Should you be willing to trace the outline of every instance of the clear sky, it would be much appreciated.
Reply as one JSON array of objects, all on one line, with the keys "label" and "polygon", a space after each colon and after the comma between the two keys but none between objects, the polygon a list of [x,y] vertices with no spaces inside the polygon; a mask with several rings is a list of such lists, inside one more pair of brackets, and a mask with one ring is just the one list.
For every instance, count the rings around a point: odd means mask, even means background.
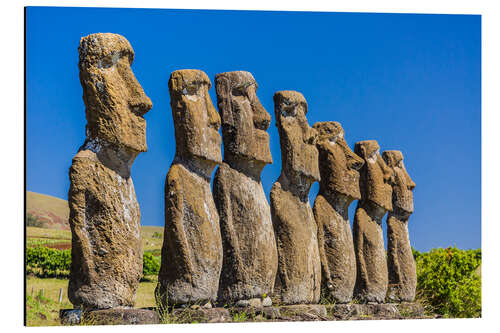
[{"label": "clear sky", "polygon": [[[132,175],[144,225],[164,225],[163,191],[165,177],[175,154],[175,143],[167,81],[171,72],[178,69],[202,69],[213,80],[216,73],[243,69],[251,72],[259,84],[258,97],[272,117],[269,132],[274,163],[266,167],[262,174],[263,186],[267,196],[281,169],[279,138],[274,119],[273,93],[280,90],[296,90],[302,92],[309,105],[308,119],[311,125],[318,121],[338,121],[344,126],[346,141],[353,148],[356,141],[376,139],[383,150],[402,150],[407,170],[417,186],[414,191],[415,211],[409,222],[411,242],[416,249],[424,251],[437,247],[481,248],[481,17],[477,15],[439,15],[233,11],[29,7],[26,12],[27,73],[26,88],[26,189],[66,199],[69,186],[68,171],[73,157],[85,138],[85,113],[78,73],[78,45],[81,37],[96,32],[119,33],[129,40],[136,54],[132,69],[146,93],[153,101],[153,109],[146,115],[148,152],[140,154],[133,166]],[[311,206],[319,188],[315,183],[310,194]],[[215,88],[209,92],[216,107]],[[355,201],[350,208],[351,222],[354,215]]]}]

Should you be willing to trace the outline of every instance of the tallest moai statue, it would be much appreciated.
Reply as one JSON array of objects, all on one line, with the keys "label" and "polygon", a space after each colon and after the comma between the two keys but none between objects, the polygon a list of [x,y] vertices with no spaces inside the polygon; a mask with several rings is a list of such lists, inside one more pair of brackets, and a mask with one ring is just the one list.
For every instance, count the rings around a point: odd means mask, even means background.
[{"label": "tallest moai statue", "polygon": [[130,172],[132,164],[139,153],[147,151],[145,114],[153,105],[137,81],[130,67],[134,58],[134,52],[128,41],[123,36],[107,33],[98,33],[82,38],[79,49],[79,68],[87,121],[85,142],[73,159],[69,174],[71,182],[68,197],[70,212],[70,225],[72,233],[72,261],[68,293],[70,301],[77,307],[88,309],[97,309],[133,306],[139,281],[142,275],[142,243],[140,233],[140,213]]}]

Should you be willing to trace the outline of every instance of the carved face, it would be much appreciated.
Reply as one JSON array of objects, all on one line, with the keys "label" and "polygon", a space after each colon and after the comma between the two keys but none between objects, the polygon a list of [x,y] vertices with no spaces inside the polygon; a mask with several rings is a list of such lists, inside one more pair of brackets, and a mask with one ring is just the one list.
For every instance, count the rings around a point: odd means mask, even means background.
[{"label": "carved face", "polygon": [[386,165],[379,152],[380,148],[378,144],[375,140],[369,140],[356,143],[355,148],[355,153],[364,159],[365,163],[360,172],[360,186],[362,198],[364,200],[368,200],[389,211],[392,211],[392,187],[391,187],[393,176],[392,177],[393,171]]},{"label": "carved face", "polygon": [[217,164],[221,162],[221,139],[218,131],[220,127],[220,118],[213,105],[208,91],[211,86],[210,81],[205,73],[199,70],[177,70],[172,73],[169,80],[169,87],[172,111],[175,126],[175,130],[177,149],[177,154],[186,157],[194,156]]},{"label": "carved face", "polygon": [[80,76],[80,81],[83,88],[83,98],[86,106],[87,128],[87,135],[89,139],[101,141],[119,147],[123,147],[136,152],[142,152],[147,151],[146,138],[146,122],[143,116],[152,108],[152,102],[146,95],[134,75],[130,67],[133,61],[134,55],[133,49],[127,40],[119,35],[107,33],[91,34],[81,39],[79,50],[80,58],[79,62]]},{"label": "carved face", "polygon": [[215,79],[216,89],[219,111],[222,118],[222,129],[224,144],[224,153],[250,160],[254,160],[266,164],[272,163],[272,159],[269,144],[269,136],[267,132],[271,119],[270,116],[261,104],[256,94],[257,84],[251,73],[243,71],[237,71],[217,74]]},{"label": "carved face", "polygon": [[398,208],[408,213],[412,214],[414,209],[413,202],[413,189],[415,188],[415,184],[406,171],[403,161],[403,154],[399,151],[384,151],[382,156],[387,164],[393,171],[394,176],[392,200],[394,208]]},{"label": "carved face", "polygon": [[318,122],[312,127],[318,131],[318,137],[316,145],[319,153],[319,166],[321,177],[321,186],[330,191],[334,191],[343,194],[353,200],[361,199],[359,184],[359,171],[365,161],[351,151],[344,138],[344,131],[341,125],[337,122]]},{"label": "carved face", "polygon": [[315,144],[317,133],[312,127],[310,127],[306,118],[307,108],[307,104],[305,99],[301,93],[293,91],[281,91],[274,94],[276,124],[279,130],[282,159],[282,163],[285,169],[290,168],[284,172],[290,172],[293,176],[304,177],[312,182],[319,181],[320,177],[318,166],[318,152]]}]

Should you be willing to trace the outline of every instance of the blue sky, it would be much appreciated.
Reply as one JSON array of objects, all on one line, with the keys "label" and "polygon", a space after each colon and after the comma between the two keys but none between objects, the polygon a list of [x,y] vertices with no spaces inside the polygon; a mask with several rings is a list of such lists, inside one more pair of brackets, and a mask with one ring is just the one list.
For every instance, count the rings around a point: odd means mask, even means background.
[{"label": "blue sky", "polygon": [[[273,119],[269,129],[273,164],[266,167],[262,174],[263,187],[267,195],[281,170],[279,138],[275,125],[272,96],[276,90],[296,90],[302,92],[309,104],[308,118],[311,125],[318,121],[338,121],[344,126],[346,139],[351,149],[358,140],[376,139],[383,150],[402,150],[406,168],[417,185],[414,192],[415,210],[409,225],[412,245],[419,250],[455,245],[460,248],[477,248],[481,246],[481,17],[477,15],[433,15],[242,11],[28,7],[27,11],[26,152],[26,189],[66,199],[69,186],[68,171],[73,156],[85,139],[85,114],[78,74],[78,45],[81,37],[96,32],[111,32],[121,34],[131,42],[136,54],[132,68],[138,80],[153,103],[153,109],[146,115],[148,151],[137,158],[132,173],[144,225],[164,225],[163,182],[175,154],[175,142],[168,90],[168,79],[171,72],[178,69],[192,68],[204,70],[213,81],[216,73],[235,70],[251,71],[259,84],[258,97]],[[315,183],[310,194],[311,205],[319,188]],[[215,88],[209,91],[216,106]],[[356,203],[350,206],[352,220]]]}]

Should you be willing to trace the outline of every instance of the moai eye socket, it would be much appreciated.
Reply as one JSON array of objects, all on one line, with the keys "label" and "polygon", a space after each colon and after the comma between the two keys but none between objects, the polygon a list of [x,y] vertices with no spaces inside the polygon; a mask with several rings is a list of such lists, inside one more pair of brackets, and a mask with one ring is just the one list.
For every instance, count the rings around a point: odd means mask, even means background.
[{"label": "moai eye socket", "polygon": [[368,156],[368,159],[367,157],[368,162],[373,163],[375,163],[377,160],[377,156],[379,153],[379,149],[378,149],[374,151]]},{"label": "moai eye socket", "polygon": [[236,86],[238,87],[233,87],[232,91],[232,95],[235,96],[246,96],[246,87],[242,86]]},{"label": "moai eye socket", "polygon": [[296,106],[294,105],[282,105],[281,111],[281,115],[285,117],[294,117],[297,115]]},{"label": "moai eye socket", "polygon": [[183,95],[197,95],[198,93],[199,86],[195,85],[191,85],[186,87],[182,90]]}]

